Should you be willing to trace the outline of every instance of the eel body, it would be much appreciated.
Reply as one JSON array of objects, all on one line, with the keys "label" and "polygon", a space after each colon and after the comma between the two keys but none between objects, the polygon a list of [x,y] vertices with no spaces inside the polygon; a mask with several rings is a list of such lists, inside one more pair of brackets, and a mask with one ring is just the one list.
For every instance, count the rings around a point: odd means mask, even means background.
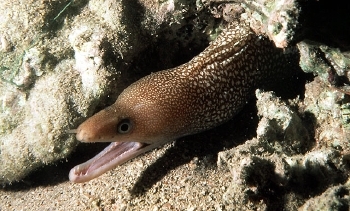
[{"label": "eel body", "polygon": [[204,51],[187,63],[174,68],[153,73],[133,83],[122,92],[114,104],[99,112],[81,124],[77,129],[76,139],[83,142],[112,142],[107,148],[90,160],[73,168],[70,172],[69,177],[72,182],[86,182],[123,163],[147,151],[157,147],[165,143],[190,134],[194,134],[217,126],[232,118],[247,102],[254,94],[255,89],[272,80],[272,76],[297,64],[298,55],[294,53],[286,53],[281,49],[277,49],[266,37],[256,35],[246,24],[231,23]]}]

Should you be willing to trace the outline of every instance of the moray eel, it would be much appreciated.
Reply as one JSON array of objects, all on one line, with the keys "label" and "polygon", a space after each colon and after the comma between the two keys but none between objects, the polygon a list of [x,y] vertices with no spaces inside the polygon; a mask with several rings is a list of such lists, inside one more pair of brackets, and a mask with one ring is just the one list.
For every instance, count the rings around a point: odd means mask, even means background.
[{"label": "moray eel", "polygon": [[109,146],[93,158],[88,161],[73,168],[69,174],[69,179],[73,182],[86,182],[143,153],[180,137],[210,129],[219,125],[232,118],[247,102],[253,96],[256,89],[264,84],[272,81],[273,75],[283,71],[294,65],[298,65],[298,55],[294,53],[285,53],[282,49],[278,49],[266,37],[257,35],[245,24],[231,23],[226,28],[204,51],[187,63],[174,68],[153,73],[133,83],[122,92],[114,104],[99,112],[81,124],[76,131],[76,139],[83,142],[112,142]]}]

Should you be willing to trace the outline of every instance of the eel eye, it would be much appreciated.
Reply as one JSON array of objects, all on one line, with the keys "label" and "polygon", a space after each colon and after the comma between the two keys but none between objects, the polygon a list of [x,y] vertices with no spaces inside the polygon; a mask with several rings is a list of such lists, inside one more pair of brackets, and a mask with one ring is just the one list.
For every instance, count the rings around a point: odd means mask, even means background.
[{"label": "eel eye", "polygon": [[118,128],[118,133],[123,134],[127,133],[131,130],[132,126],[132,125],[129,119],[123,119],[123,121],[122,119],[118,125],[117,130]]}]

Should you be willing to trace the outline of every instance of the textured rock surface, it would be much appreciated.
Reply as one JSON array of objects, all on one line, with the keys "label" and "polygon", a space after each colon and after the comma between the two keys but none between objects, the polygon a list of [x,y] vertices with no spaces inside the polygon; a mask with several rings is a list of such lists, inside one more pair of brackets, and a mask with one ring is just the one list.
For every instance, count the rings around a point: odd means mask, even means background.
[{"label": "textured rock surface", "polygon": [[300,211],[304,211],[329,210],[348,210],[349,208],[349,200],[350,202],[349,193],[349,181],[348,181],[343,185],[338,185],[334,187],[330,187],[319,196],[317,196],[307,201],[304,205],[299,208]]},{"label": "textured rock surface", "polygon": [[[49,28],[55,26],[52,15],[60,12],[54,8],[63,8],[65,2],[59,2],[55,5],[38,3],[36,0],[35,3],[28,2],[24,3],[33,6],[29,10],[25,7],[2,3],[1,7],[2,14],[11,18],[6,21],[2,21],[1,31],[5,32],[11,49],[1,54],[2,60],[1,83],[2,103],[1,112],[0,179],[0,183],[4,183],[19,180],[38,167],[68,156],[76,144],[75,139],[66,133],[68,129],[73,128],[87,116],[91,114],[98,103],[98,99],[106,95],[109,88],[107,78],[114,74],[104,67],[102,40],[107,36],[100,31],[91,32],[93,26],[91,22],[79,23],[79,28],[73,23],[65,26],[59,31],[55,28]],[[83,39],[86,34],[89,35],[80,47],[78,39]],[[42,27],[48,27],[49,32],[44,32]],[[19,18],[15,17],[17,12],[22,14]],[[18,36],[9,36],[8,32]],[[55,32],[60,36],[54,36]],[[18,21],[13,23],[12,19]]]},{"label": "textured rock surface", "polygon": [[[239,3],[225,4],[218,1],[128,1],[99,0],[83,1],[53,1],[47,2],[26,0],[19,2],[0,3],[0,75],[0,184],[8,184],[0,192],[0,210],[19,210],[31,207],[35,210],[51,209],[64,210],[280,210],[346,210],[350,207],[348,182],[349,162],[349,125],[350,103],[347,91],[349,63],[349,18],[345,18],[349,9],[348,4],[340,5],[325,1],[243,1]],[[74,128],[86,118],[113,101],[120,91],[131,82],[150,72],[178,65],[189,59],[205,46],[207,39],[214,39],[221,29],[220,18],[227,20],[238,18],[248,21],[257,33],[266,33],[278,46],[283,47],[296,43],[301,53],[300,68],[318,77],[309,79],[304,89],[291,99],[277,97],[271,92],[257,91],[257,112],[253,102],[232,121],[211,131],[185,138],[133,160],[86,184],[72,184],[66,180],[69,169],[76,164],[89,158],[99,151],[100,145],[81,146],[72,154],[77,144],[74,137],[65,132],[69,129]],[[46,165],[68,157],[68,161],[49,166]],[[45,166],[28,177],[24,177],[41,166]]]},{"label": "textured rock surface", "polygon": [[[228,168],[233,175],[233,179],[230,186],[223,197],[224,201],[228,204],[236,204],[233,209],[241,209],[239,202],[243,201],[245,205],[244,210],[251,210],[262,209],[273,210],[277,209],[293,210],[303,204],[307,197],[317,195],[329,186],[344,181],[349,170],[347,163],[342,154],[334,147],[324,146],[325,143],[320,145],[310,138],[312,134],[305,126],[306,122],[303,113],[309,110],[295,110],[295,102],[288,105],[269,92],[264,93],[257,91],[257,98],[258,114],[261,118],[257,130],[257,138],[248,141],[241,145],[224,152],[219,153],[218,165],[225,169]],[[336,142],[343,146],[348,146],[347,140],[344,137],[344,132],[337,135],[344,142],[336,141]],[[321,133],[329,133],[332,129],[315,127]],[[335,141],[332,136],[323,138],[322,142]],[[256,203],[256,201],[265,201],[265,203]],[[309,103],[310,106],[318,106],[315,104]],[[325,195],[324,197],[335,197],[333,196]]]}]

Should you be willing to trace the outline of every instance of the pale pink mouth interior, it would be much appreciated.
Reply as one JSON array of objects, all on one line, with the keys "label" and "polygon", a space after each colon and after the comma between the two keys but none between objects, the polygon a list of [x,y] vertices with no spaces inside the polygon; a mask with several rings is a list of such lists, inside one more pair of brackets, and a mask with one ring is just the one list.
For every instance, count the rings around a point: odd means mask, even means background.
[{"label": "pale pink mouth interior", "polygon": [[134,158],[143,153],[153,149],[168,142],[166,139],[165,141],[161,141],[150,144],[143,143],[137,142],[113,142],[102,151],[94,157],[84,163],[78,165],[71,169],[69,174],[69,178],[71,182],[79,183],[86,182],[95,178],[123,163]]},{"label": "pale pink mouth interior", "polygon": [[78,183],[85,182],[97,177],[119,165],[120,165],[144,152],[148,145],[143,143],[135,142],[113,142],[102,151],[94,157],[86,162],[76,166],[70,170],[69,177],[70,181]]}]

